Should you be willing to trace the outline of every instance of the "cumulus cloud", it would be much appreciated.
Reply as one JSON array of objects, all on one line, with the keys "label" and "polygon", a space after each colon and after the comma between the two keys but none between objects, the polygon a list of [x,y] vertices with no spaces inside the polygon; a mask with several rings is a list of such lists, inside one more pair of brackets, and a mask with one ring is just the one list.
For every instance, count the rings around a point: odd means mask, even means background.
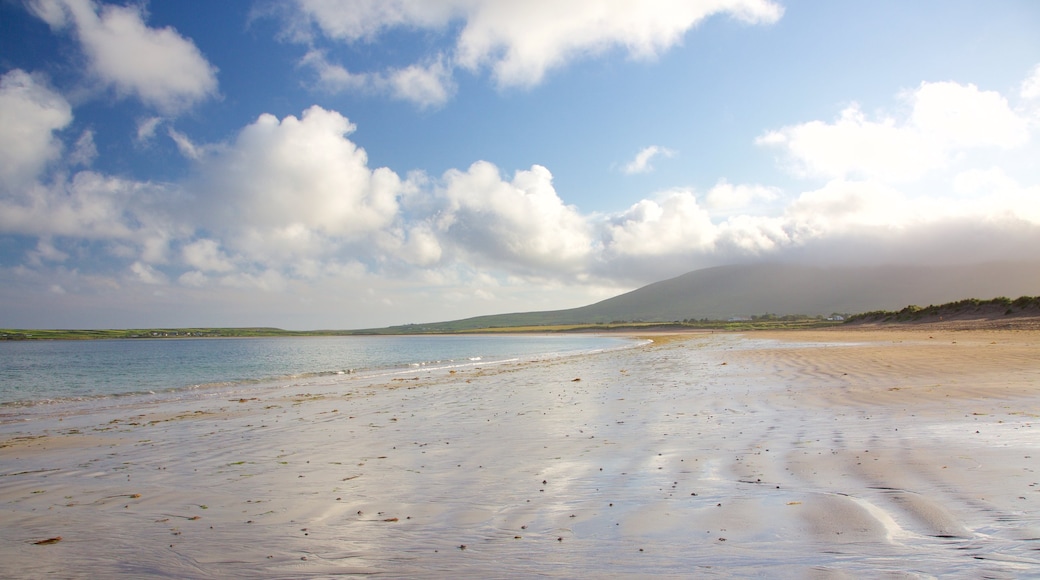
[{"label": "cumulus cloud", "polygon": [[630,175],[635,174],[651,172],[654,168],[651,164],[652,159],[657,156],[666,157],[671,157],[675,155],[675,152],[667,148],[653,145],[643,149],[629,162],[622,168],[623,173]]},{"label": "cumulus cloud", "polygon": [[0,184],[13,189],[31,183],[41,172],[47,164],[58,159],[62,151],[62,143],[53,133],[66,127],[72,120],[71,107],[63,97],[49,89],[43,82],[22,70],[15,69],[0,77]]},{"label": "cumulus cloud", "polygon": [[437,227],[460,251],[485,264],[511,264],[525,271],[577,272],[590,253],[592,240],[587,222],[575,207],[566,205],[556,193],[549,170],[539,165],[515,173],[512,180],[504,181],[497,167],[487,162],[476,162],[467,171],[451,170],[444,175],[442,195],[447,205],[437,217]]},{"label": "cumulus cloud", "polygon": [[314,71],[317,76],[317,84],[319,88],[332,93],[370,88],[374,83],[372,74],[362,74],[352,73],[342,66],[329,62],[325,53],[315,49],[308,52],[300,61],[300,65],[307,67]]},{"label": "cumulus cloud", "polygon": [[348,91],[358,91],[376,94],[388,94],[394,98],[414,103],[421,108],[436,107],[444,104],[453,96],[456,88],[451,69],[443,57],[432,59],[423,64],[415,64],[402,68],[392,68],[386,71],[359,73],[352,73],[342,66],[329,62],[325,54],[318,50],[310,50],[301,61],[302,65],[314,71],[317,76],[317,86],[322,90],[333,93]]},{"label": "cumulus cloud", "polygon": [[949,82],[925,83],[902,96],[911,106],[910,116],[900,120],[890,117],[870,121],[857,104],[847,107],[835,122],[813,121],[768,132],[756,139],[759,145],[779,148],[785,153],[792,171],[805,177],[844,178],[877,178],[893,180],[915,180],[936,169],[948,166],[954,153],[965,150],[991,147],[1008,149],[1023,145],[1029,138],[1029,121],[1012,111],[1006,99],[997,92],[980,90],[974,85]]},{"label": "cumulus cloud", "polygon": [[705,206],[713,210],[723,210],[744,209],[753,204],[761,202],[771,202],[779,198],[781,192],[778,188],[754,184],[732,184],[723,178],[707,194],[704,201]]},{"label": "cumulus cloud", "polygon": [[46,262],[63,262],[69,259],[69,254],[57,248],[54,244],[52,239],[48,237],[41,237],[38,241],[35,250],[28,253],[29,263],[35,266],[39,266]]},{"label": "cumulus cloud", "polygon": [[982,91],[972,84],[964,85],[952,82],[931,83],[923,83],[908,96],[914,107],[909,123],[935,143],[936,147],[951,149],[983,147],[1014,148],[1025,144],[1029,138],[1028,121],[1012,111],[1006,98],[996,91]]},{"label": "cumulus cloud", "polygon": [[[433,2],[413,0],[349,0],[345,2],[326,0],[297,0],[296,5],[303,20],[314,25],[325,37],[351,42],[372,40],[389,29],[402,28],[457,32],[450,60],[454,66],[473,71],[489,69],[499,87],[529,87],[540,83],[549,71],[566,66],[570,61],[622,48],[633,58],[652,58],[679,44],[684,34],[710,16],[723,13],[749,24],[768,24],[778,21],[783,11],[779,4],[768,0],[723,0],[713,1],[665,0],[652,3],[630,0],[605,3],[598,0],[574,0],[564,3],[547,0],[533,0],[521,3],[496,0],[441,0]],[[293,24],[293,35],[299,40],[312,41],[311,35],[303,33],[298,18]],[[450,25],[461,22],[457,28]]]},{"label": "cumulus cloud", "polygon": [[441,260],[444,254],[443,246],[436,230],[428,219],[417,223],[391,228],[375,237],[375,244],[386,255],[413,266],[424,267],[431,267],[437,265]]},{"label": "cumulus cloud", "polygon": [[1025,79],[1021,85],[1020,92],[1020,97],[1024,99],[1040,99],[1040,63],[1032,69],[1030,76]]},{"label": "cumulus cloud", "polygon": [[1024,185],[1011,177],[998,167],[992,167],[985,169],[974,169],[958,173],[953,179],[953,190],[957,197],[946,198],[942,201],[951,211],[961,215],[973,215],[990,222],[998,220],[1011,220],[1022,221],[1040,225],[1040,184]]},{"label": "cumulus cloud", "polygon": [[388,74],[387,83],[392,89],[393,96],[399,99],[412,102],[422,107],[434,106],[444,104],[453,96],[456,86],[452,77],[451,70],[446,64],[444,58],[438,58],[425,65],[414,64],[404,68],[392,70]]},{"label": "cumulus cloud", "polygon": [[[635,284],[651,282],[699,268],[765,257],[798,247],[809,238],[796,221],[782,216],[758,216],[739,214],[718,218],[701,203],[696,192],[689,189],[672,189],[636,203],[626,210],[596,222],[598,234],[602,240],[602,249],[597,255],[592,271],[602,279]],[[760,191],[761,186],[730,185],[726,182],[720,188],[738,191]],[[719,196],[720,186],[712,189]]]},{"label": "cumulus cloud", "polygon": [[320,27],[323,33],[333,38],[348,40],[372,40],[385,30],[396,27],[437,28],[447,25],[450,20],[460,14],[462,3],[455,1],[389,0],[349,0],[345,2],[338,0],[296,0],[299,9],[306,19]]},{"label": "cumulus cloud", "polygon": [[346,138],[356,127],[339,113],[313,106],[300,117],[290,116],[280,119],[266,113],[243,129],[232,144],[203,158],[201,179],[192,186],[192,193],[207,211],[203,221],[210,230],[228,235],[230,247],[255,259],[288,261],[299,255],[320,254],[333,248],[324,246],[331,238],[348,240],[357,239],[390,226],[398,210],[397,198],[410,187],[388,168],[370,169],[367,164],[367,153]]},{"label": "cumulus cloud", "polygon": [[152,285],[164,285],[168,282],[165,275],[149,265],[141,262],[134,262],[129,269],[132,278],[141,283]]},{"label": "cumulus cloud", "polygon": [[927,216],[921,216],[900,191],[879,182],[834,180],[818,189],[804,192],[788,205],[785,214],[788,219],[812,231],[814,236],[822,236],[834,231],[838,231],[861,225],[901,227]]},{"label": "cumulus cloud", "polygon": [[678,44],[689,29],[713,14],[728,13],[749,23],[771,23],[779,19],[783,9],[769,1],[691,2],[682,0],[648,3],[636,0],[607,4],[593,0],[574,1],[563,4],[546,0],[518,3],[491,1],[473,4],[466,16],[466,23],[457,40],[457,58],[461,66],[473,70],[488,66],[499,86],[531,86],[539,83],[548,71],[563,66],[569,61],[615,48],[625,48],[634,58],[651,58]]},{"label": "cumulus cloud", "polygon": [[[168,235],[162,232],[154,200],[163,198],[161,187],[88,170],[73,171],[79,167],[90,167],[98,154],[93,131],[88,129],[81,132],[66,155],[61,155],[65,148],[56,133],[72,122],[71,108],[65,99],[48,88],[42,81],[20,70],[14,70],[4,75],[0,81],[0,234],[34,236],[48,240],[64,238],[109,241],[114,254],[125,253],[126,244],[139,247],[139,254],[153,261],[160,262]],[[30,261],[38,265],[42,259],[60,255],[46,250],[58,247],[49,241],[28,254]]]},{"label": "cumulus cloud", "polygon": [[[902,117],[868,119],[857,107],[835,122],[811,121],[764,134],[757,142],[777,146],[808,176],[824,179],[802,186],[777,187],[719,179],[711,188],[672,188],[649,195],[615,214],[589,214],[566,202],[549,169],[538,164],[509,173],[485,160],[432,177],[417,172],[402,176],[385,167],[371,167],[365,150],[351,140],[356,126],[340,113],[315,106],[296,116],[261,115],[226,143],[200,144],[169,126],[166,131],[192,162],[194,176],[186,182],[159,186],[72,167],[91,158],[92,133],[82,132],[64,163],[56,134],[72,122],[67,102],[26,72],[5,74],[0,95],[3,135],[25,135],[23,150],[5,152],[2,162],[24,185],[0,194],[0,233],[36,237],[35,248],[27,251],[22,280],[45,270],[54,274],[38,287],[60,286],[71,297],[93,292],[157,290],[221,297],[227,305],[260,292],[283,298],[350,302],[355,311],[402,308],[404,295],[422,291],[447,309],[435,317],[417,306],[413,312],[424,319],[462,317],[475,300],[488,300],[498,308],[529,308],[532,302],[508,302],[535,285],[540,296],[573,291],[578,305],[595,290],[600,296],[702,267],[766,257],[802,257],[843,262],[984,259],[1014,256],[1040,239],[1040,186],[1023,170],[1003,168],[997,156],[976,167],[957,156],[975,150],[1028,151],[1031,129],[999,94],[956,83],[925,83],[902,96],[910,106]],[[73,256],[101,250],[117,262],[108,275],[91,278],[72,271]],[[924,185],[886,147],[936,169],[957,164],[955,171],[931,173]],[[157,117],[141,122],[141,135],[152,135],[164,121]],[[641,160],[643,168],[661,151],[652,151]],[[43,180],[48,163],[59,168]],[[252,297],[251,304],[277,304]]]},{"label": "cumulus cloud", "polygon": [[606,226],[607,241],[606,250],[614,255],[656,256],[665,254],[701,252],[710,248],[713,242],[716,228],[706,210],[699,205],[693,192],[686,190],[675,190],[663,194],[656,200],[641,200],[619,215],[612,218]]},{"label": "cumulus cloud", "polygon": [[62,236],[92,239],[120,240],[133,238],[144,229],[155,225],[149,217],[147,206],[150,199],[158,194],[159,187],[105,175],[91,171],[80,171],[70,181],[60,180],[48,185],[38,183],[21,188],[16,193],[0,199],[0,232],[39,236]]},{"label": "cumulus cloud", "polygon": [[183,247],[182,251],[184,263],[202,272],[227,272],[234,269],[234,264],[221,250],[217,241],[209,239],[200,239]]},{"label": "cumulus cloud", "polygon": [[113,86],[119,94],[135,96],[147,104],[166,113],[177,113],[217,93],[216,68],[209,63],[192,41],[183,37],[171,27],[158,29],[147,27],[142,9],[137,6],[99,5],[90,0],[32,0],[30,6],[34,13],[58,31],[72,26],[82,46],[92,72],[102,81]]}]

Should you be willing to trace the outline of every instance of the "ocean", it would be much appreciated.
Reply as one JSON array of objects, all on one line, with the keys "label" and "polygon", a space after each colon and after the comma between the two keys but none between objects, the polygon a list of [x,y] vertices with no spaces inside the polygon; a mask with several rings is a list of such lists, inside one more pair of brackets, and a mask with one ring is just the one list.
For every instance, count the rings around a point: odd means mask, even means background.
[{"label": "ocean", "polygon": [[7,408],[131,396],[185,397],[218,390],[248,392],[250,388],[282,382],[304,381],[358,374],[402,373],[418,368],[453,368],[585,353],[620,348],[634,344],[633,339],[590,335],[440,335],[436,336],[370,336],[85,340],[29,341],[0,341],[0,405]]}]

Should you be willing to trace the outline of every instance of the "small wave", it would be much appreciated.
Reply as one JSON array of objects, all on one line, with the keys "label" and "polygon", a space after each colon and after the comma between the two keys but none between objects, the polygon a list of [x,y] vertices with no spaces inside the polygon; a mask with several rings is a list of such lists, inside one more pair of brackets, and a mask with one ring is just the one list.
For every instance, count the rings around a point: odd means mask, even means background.
[{"label": "small wave", "polygon": [[[0,409],[11,410],[54,406],[64,403],[81,404],[116,399],[122,404],[129,398],[141,397],[155,401],[170,399],[218,396],[228,392],[251,389],[265,385],[275,386],[292,382],[322,380],[345,380],[346,375],[382,376],[419,369],[430,370],[460,368],[476,365],[485,366],[520,360],[547,359],[637,346],[641,341],[627,341],[618,347],[595,349],[546,351],[524,354],[492,354],[497,350],[504,350],[497,344],[473,343],[471,337],[456,337],[442,341],[445,346],[452,346],[457,355],[421,357],[432,353],[430,348],[415,348],[410,354],[420,360],[413,362],[402,360],[388,362],[393,358],[409,355],[409,349],[421,339],[413,337],[402,341],[395,357],[374,358],[368,364],[352,367],[330,365],[323,370],[300,372],[298,364],[292,373],[248,377],[251,372],[262,374],[278,367],[266,363],[262,365],[237,364],[226,367],[214,366],[210,381],[193,367],[191,372],[179,372],[178,368],[160,367],[129,368],[119,374],[81,385],[56,372],[52,379],[34,377],[25,379],[26,387],[16,384],[0,389]],[[496,337],[489,339],[505,345],[517,340],[517,350],[523,350],[540,337]],[[539,342],[538,348],[558,345],[552,341]],[[76,345],[83,351],[89,346],[105,346],[108,342],[89,345]],[[223,370],[240,376],[218,377]],[[148,343],[148,349],[158,348],[155,343]],[[96,356],[103,361],[102,352]],[[97,379],[92,374],[86,379]],[[39,389],[35,382],[43,383]],[[253,345],[266,343],[248,342]]]}]

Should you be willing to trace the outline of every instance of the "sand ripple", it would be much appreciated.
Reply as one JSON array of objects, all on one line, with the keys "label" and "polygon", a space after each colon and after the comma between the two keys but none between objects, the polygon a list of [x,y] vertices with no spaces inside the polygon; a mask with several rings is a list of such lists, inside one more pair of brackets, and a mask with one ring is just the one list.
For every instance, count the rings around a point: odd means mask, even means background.
[{"label": "sand ripple", "polygon": [[1020,577],[1040,573],[1040,435],[1033,425],[1040,410],[1037,333],[944,334],[834,333],[769,336],[697,335],[647,348],[503,367],[432,373],[372,385],[350,377],[258,393],[256,398],[184,402],[177,408],[117,409],[6,426],[0,434],[0,562],[12,577],[324,577],[335,575],[510,577],[764,576],[769,577]]}]

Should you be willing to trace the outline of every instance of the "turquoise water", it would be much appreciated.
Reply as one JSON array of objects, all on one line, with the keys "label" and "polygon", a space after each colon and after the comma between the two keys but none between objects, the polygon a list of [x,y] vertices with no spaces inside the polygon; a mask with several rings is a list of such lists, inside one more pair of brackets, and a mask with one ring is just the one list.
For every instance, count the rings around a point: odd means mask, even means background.
[{"label": "turquoise water", "polygon": [[464,336],[322,337],[196,339],[148,339],[68,341],[0,341],[0,406],[22,406],[142,394],[170,393],[228,386],[246,388],[251,384],[328,375],[405,371],[416,367],[473,365],[621,348],[633,343],[629,338],[577,335],[553,336],[504,336],[468,335]]}]

